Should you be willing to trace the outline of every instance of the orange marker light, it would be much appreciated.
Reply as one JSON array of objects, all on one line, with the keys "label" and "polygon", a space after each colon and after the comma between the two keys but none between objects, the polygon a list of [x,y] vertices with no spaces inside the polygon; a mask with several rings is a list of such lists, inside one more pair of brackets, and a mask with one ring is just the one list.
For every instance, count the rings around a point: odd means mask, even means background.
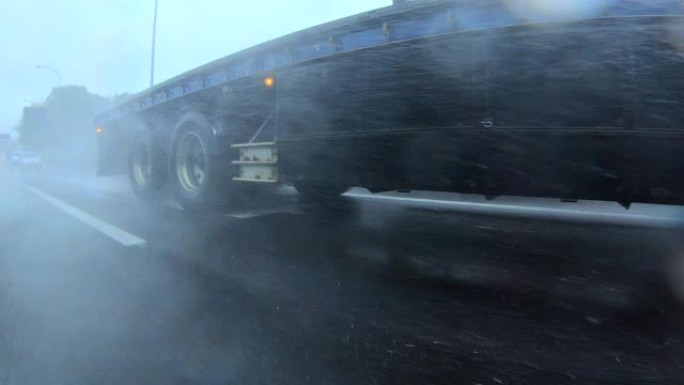
[{"label": "orange marker light", "polygon": [[264,79],[264,85],[268,88],[273,88],[275,83],[274,78],[269,76]]},{"label": "orange marker light", "polygon": [[96,134],[101,134],[103,130],[101,129],[103,128],[97,127],[95,131],[96,131]]}]

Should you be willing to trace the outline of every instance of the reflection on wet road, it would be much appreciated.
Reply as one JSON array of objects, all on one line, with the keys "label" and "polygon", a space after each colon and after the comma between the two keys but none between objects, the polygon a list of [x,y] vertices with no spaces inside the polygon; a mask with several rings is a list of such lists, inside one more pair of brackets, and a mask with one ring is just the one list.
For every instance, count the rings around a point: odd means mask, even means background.
[{"label": "reflection on wet road", "polygon": [[[533,384],[674,384],[684,380],[684,318],[668,293],[663,271],[679,246],[677,229],[576,223],[447,211],[442,207],[350,196],[327,208],[300,205],[289,195],[262,197],[267,204],[220,216],[189,221],[175,205],[163,202],[147,207],[133,198],[121,178],[99,179],[61,172],[21,173],[1,168],[0,209],[0,384],[91,383],[229,383],[396,384],[400,383]],[[145,241],[144,245],[125,245],[59,207],[46,196]]]}]

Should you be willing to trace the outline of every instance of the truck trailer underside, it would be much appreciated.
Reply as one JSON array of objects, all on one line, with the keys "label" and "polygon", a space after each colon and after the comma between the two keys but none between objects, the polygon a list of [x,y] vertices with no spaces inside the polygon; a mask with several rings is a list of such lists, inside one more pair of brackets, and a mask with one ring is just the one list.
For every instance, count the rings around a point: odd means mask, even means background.
[{"label": "truck trailer underside", "polygon": [[[430,34],[337,53],[271,69],[260,69],[218,85],[206,84],[198,91],[174,98],[165,91],[167,100],[156,106],[154,91],[149,107],[101,121],[99,171],[104,175],[128,170],[135,190],[147,197],[166,184],[173,184],[178,198],[187,205],[214,203],[246,183],[293,184],[303,191],[335,194],[354,185],[377,191],[396,189],[439,190],[483,194],[493,198],[500,194],[617,201],[627,206],[634,202],[684,205],[684,128],[680,122],[684,113],[684,52],[677,42],[684,16],[603,17],[569,22],[518,25]],[[441,1],[438,8],[417,8],[416,12],[441,12],[454,2]],[[345,42],[332,36],[328,40],[333,50]]]}]

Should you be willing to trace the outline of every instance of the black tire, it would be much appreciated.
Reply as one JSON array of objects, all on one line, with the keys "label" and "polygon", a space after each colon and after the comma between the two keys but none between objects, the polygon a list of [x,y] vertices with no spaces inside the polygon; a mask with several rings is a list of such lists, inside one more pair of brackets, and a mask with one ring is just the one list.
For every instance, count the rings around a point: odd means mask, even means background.
[{"label": "black tire", "polygon": [[230,162],[221,162],[226,155],[222,155],[218,144],[207,123],[201,119],[194,119],[182,123],[174,136],[171,148],[169,161],[170,167],[170,176],[176,197],[183,208],[191,214],[204,214],[215,211],[225,205],[228,194],[227,189],[230,185],[230,176],[227,171]]},{"label": "black tire", "polygon": [[163,150],[160,146],[154,143],[149,132],[142,132],[131,142],[127,172],[131,188],[135,195],[145,200],[151,200],[159,196],[167,181],[166,162]]}]

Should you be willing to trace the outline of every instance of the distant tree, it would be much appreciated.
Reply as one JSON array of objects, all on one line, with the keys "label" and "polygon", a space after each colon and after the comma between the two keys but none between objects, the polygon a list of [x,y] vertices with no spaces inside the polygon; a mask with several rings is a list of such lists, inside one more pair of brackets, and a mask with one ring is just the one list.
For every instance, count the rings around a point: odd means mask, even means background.
[{"label": "distant tree", "polygon": [[45,106],[54,131],[57,137],[58,142],[62,142],[85,136],[92,136],[93,130],[93,120],[95,115],[111,104],[110,100],[100,95],[89,93],[85,87],[81,86],[67,86],[53,89],[52,93],[48,96]]},{"label": "distant tree", "polygon": [[24,107],[22,115],[15,129],[19,134],[19,139],[21,144],[24,148],[33,150],[45,148],[55,139],[54,134],[49,128],[47,117],[47,111],[43,105],[35,105],[28,107]]},{"label": "distant tree", "polygon": [[88,92],[86,88],[81,86],[72,85],[54,88],[43,104],[25,107],[20,120],[15,128],[19,136],[20,143],[23,148],[40,151],[47,163],[56,167],[64,167],[92,171],[97,162],[97,143],[94,124],[94,116],[109,107],[122,102],[132,95],[125,93],[107,97]]},{"label": "distant tree", "polygon": [[119,94],[116,94],[110,98],[113,104],[118,104],[123,102],[127,100],[133,96],[133,94],[127,93],[123,93]]},{"label": "distant tree", "polygon": [[[72,85],[54,88],[42,106],[34,106],[25,108],[21,119],[16,128],[20,136],[20,140],[24,146],[36,149],[51,147],[58,147],[62,144],[79,140],[93,135],[93,120],[95,115],[113,103],[112,99],[88,92],[86,87]],[[42,118],[36,118],[39,114]]]}]

